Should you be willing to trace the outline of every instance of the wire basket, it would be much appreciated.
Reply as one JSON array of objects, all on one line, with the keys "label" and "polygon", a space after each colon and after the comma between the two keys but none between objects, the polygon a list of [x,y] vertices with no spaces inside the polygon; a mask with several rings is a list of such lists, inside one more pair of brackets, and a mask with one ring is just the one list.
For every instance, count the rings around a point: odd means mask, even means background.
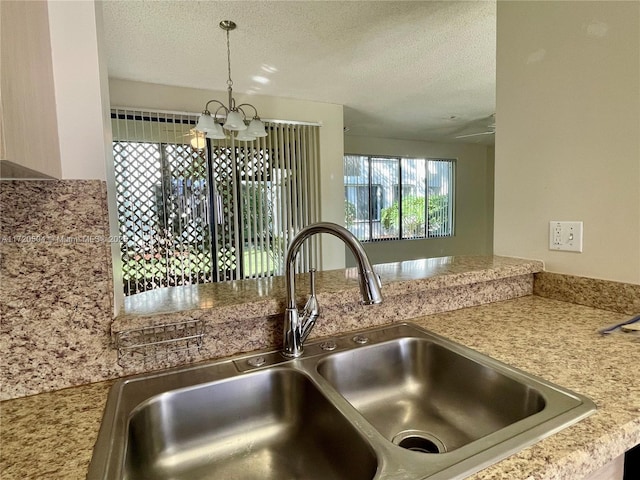
[{"label": "wire basket", "polygon": [[146,363],[153,361],[178,359],[200,351],[204,340],[204,320],[187,320],[187,321],[144,327],[116,332],[115,343],[118,353],[118,363],[123,367],[130,363]]}]

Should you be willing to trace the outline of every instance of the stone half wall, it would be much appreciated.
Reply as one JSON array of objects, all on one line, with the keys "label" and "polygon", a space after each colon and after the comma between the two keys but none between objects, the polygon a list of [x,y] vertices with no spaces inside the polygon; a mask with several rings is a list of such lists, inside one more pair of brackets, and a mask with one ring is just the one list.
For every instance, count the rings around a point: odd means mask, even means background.
[{"label": "stone half wall", "polygon": [[112,319],[112,285],[106,183],[101,181],[69,180],[48,180],[44,181],[0,181],[0,359],[1,400],[92,382],[120,375],[110,340],[110,326]]}]

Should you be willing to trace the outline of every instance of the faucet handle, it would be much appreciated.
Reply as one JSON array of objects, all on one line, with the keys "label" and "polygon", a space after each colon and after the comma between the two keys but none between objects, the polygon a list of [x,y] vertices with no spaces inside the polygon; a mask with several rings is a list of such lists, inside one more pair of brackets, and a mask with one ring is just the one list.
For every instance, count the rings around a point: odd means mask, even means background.
[{"label": "faucet handle", "polygon": [[315,285],[315,281],[316,269],[312,267],[309,271],[310,281],[310,293],[311,297],[316,295]]},{"label": "faucet handle", "polygon": [[309,269],[310,281],[310,295],[302,313],[302,326],[301,338],[303,342],[305,341],[320,314],[320,308],[317,300],[315,286],[315,280],[316,268]]}]

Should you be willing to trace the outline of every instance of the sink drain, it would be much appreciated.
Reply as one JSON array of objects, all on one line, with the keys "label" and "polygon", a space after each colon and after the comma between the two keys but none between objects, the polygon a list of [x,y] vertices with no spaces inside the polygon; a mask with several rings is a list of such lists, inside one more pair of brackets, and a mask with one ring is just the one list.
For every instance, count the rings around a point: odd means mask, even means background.
[{"label": "sink drain", "polygon": [[415,430],[409,430],[398,433],[392,440],[392,442],[402,448],[417,452],[433,454],[442,453],[447,451],[446,447],[443,442],[433,435],[427,432]]}]

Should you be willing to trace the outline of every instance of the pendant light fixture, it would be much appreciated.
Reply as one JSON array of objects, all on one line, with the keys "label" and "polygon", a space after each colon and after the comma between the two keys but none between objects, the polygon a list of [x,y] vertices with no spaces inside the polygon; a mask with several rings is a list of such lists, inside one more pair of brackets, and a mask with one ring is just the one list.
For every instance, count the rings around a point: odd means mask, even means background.
[{"label": "pendant light fixture", "polygon": [[[236,25],[233,21],[227,20],[222,20],[219,25],[222,30],[226,31],[228,70],[227,88],[228,94],[228,106],[217,100],[213,99],[207,102],[195,128],[199,131],[205,133],[207,138],[216,139],[222,139],[226,138],[225,130],[231,132],[237,132],[235,139],[242,141],[252,141],[259,137],[263,137],[267,136],[264,124],[260,119],[256,108],[252,105],[248,103],[237,105],[233,96],[232,88],[230,51],[229,32],[235,29]],[[254,115],[247,126],[246,121],[247,117],[243,107],[250,107],[254,110]],[[209,106],[212,102],[219,105],[213,114],[209,110]],[[220,115],[224,120],[223,124],[217,123],[216,120]]]}]

